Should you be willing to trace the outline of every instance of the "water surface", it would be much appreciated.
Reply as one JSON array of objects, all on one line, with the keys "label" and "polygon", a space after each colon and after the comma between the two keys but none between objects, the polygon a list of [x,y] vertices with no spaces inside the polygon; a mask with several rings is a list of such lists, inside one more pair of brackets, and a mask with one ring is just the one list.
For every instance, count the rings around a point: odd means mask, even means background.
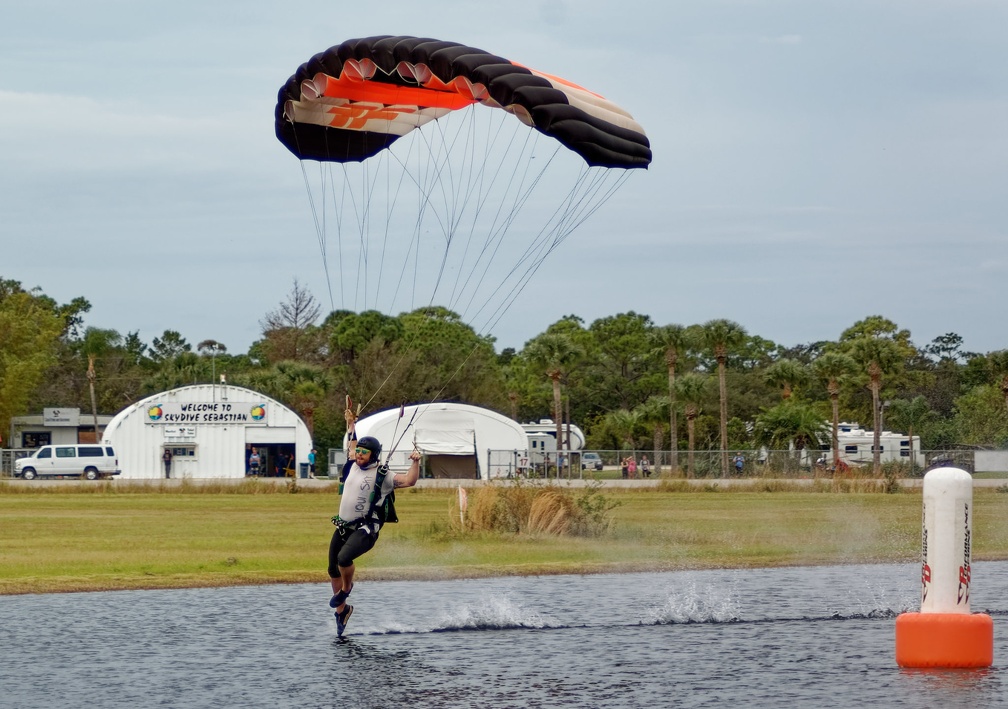
[{"label": "water surface", "polygon": [[895,665],[894,623],[897,613],[918,609],[919,567],[910,564],[409,582],[361,582],[350,598],[356,608],[345,638],[339,640],[328,603],[328,584],[0,597],[0,707],[412,707],[607,707],[866,707],[1008,706],[1004,669],[1008,646],[1003,629],[1008,617],[1008,561],[974,564],[972,608],[992,614],[995,624],[995,666],[983,671],[903,671]]}]

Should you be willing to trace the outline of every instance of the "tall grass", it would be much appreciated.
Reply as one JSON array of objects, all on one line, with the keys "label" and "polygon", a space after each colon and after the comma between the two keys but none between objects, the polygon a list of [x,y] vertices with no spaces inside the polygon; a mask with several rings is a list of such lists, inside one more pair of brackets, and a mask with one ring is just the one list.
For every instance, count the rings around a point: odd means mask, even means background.
[{"label": "tall grass", "polygon": [[462,516],[456,503],[448,513],[452,528],[459,531],[582,536],[598,536],[606,532],[613,524],[609,512],[619,504],[602,494],[600,485],[591,485],[576,491],[552,485],[536,487],[516,481],[509,484],[478,487],[469,493],[469,502],[467,512]]}]

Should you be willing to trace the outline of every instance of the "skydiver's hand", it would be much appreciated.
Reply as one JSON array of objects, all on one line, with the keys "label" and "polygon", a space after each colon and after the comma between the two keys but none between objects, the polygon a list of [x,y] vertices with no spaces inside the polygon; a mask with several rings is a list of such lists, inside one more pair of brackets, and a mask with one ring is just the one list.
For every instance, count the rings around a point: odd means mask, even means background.
[{"label": "skydiver's hand", "polygon": [[418,450],[414,449],[410,456],[409,456],[412,461],[417,462],[422,458],[421,454]]},{"label": "skydiver's hand", "polygon": [[346,422],[348,426],[354,424],[356,420],[356,416],[352,410],[353,409],[347,408],[344,413],[344,417]]}]

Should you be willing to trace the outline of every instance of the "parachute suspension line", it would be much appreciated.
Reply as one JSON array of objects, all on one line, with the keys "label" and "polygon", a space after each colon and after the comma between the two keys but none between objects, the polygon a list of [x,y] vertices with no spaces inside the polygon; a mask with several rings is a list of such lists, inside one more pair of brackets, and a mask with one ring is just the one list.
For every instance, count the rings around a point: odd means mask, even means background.
[{"label": "parachute suspension line", "polygon": [[400,413],[396,420],[396,424],[393,435],[393,444],[388,452],[386,453],[385,464],[387,466],[393,454],[413,424],[419,412],[419,407],[414,409],[409,422],[408,422],[401,435],[397,438],[399,424],[403,416],[405,402],[400,406]]},{"label": "parachute suspension line", "polygon": [[[503,242],[504,237],[539,183],[543,179],[560,149],[556,148],[547,160],[540,162],[541,167],[536,174],[530,175],[531,160],[516,160],[507,188],[508,193],[514,192],[514,196],[509,211],[502,215],[505,205],[504,199],[498,206],[498,211],[495,216],[493,230],[488,234],[481,257],[490,249],[490,256],[484,260],[483,270],[477,276],[475,267],[469,278],[476,278],[476,283],[485,283],[489,269],[493,263]],[[493,303],[494,299],[505,287],[520,265],[542,249],[537,243],[541,237],[537,238],[527,247],[518,262],[507,271],[471,317],[476,318]],[[525,143],[521,150],[523,155],[527,152],[531,153],[537,138],[530,130],[526,135]],[[464,312],[468,313],[477,293],[473,288]],[[520,176],[516,176],[519,167],[524,161],[525,167]]]},{"label": "parachute suspension line", "polygon": [[[487,327],[488,332],[499,322],[535,273],[544,262],[545,257],[564,241],[577,227],[611,197],[629,177],[629,170],[623,170],[615,180],[608,179],[612,173],[612,169],[597,171],[594,178],[581,196],[577,198],[577,193],[582,190],[586,174],[584,170],[568,196],[566,203],[576,205],[577,209],[570,207],[566,209],[558,208],[555,215],[560,214],[557,225],[550,230],[552,238],[542,241],[539,252],[533,254],[530,250],[522,260],[530,262],[523,273],[502,304],[495,310]],[[575,219],[571,215],[585,207],[586,203],[590,208]],[[521,262],[512,269],[512,274],[518,270]],[[610,183],[608,188],[604,189],[606,183]],[[586,170],[593,171],[593,167]]]},{"label": "parachute suspension line", "polygon": [[[485,140],[478,144],[473,124],[472,141],[473,148],[480,143],[484,146],[478,171],[470,170],[469,188],[466,197],[467,204],[475,189],[476,198],[465,248],[461,263],[466,264],[471,244],[475,239],[481,213],[488,201],[494,185],[505,169],[503,163],[499,164],[487,183],[487,166],[491,164],[491,152],[497,145],[500,137],[504,118],[509,118],[503,113],[494,130],[492,124],[488,122]],[[498,205],[497,212],[488,227],[484,239],[473,260],[472,269],[458,268],[449,300],[452,308],[462,299],[463,294],[473,281],[476,271],[494,242],[495,234],[499,231],[497,226],[504,199]],[[512,132],[503,154],[511,155],[517,132]],[[476,150],[467,151],[472,163],[476,161]],[[469,302],[471,303],[477,292],[474,287]],[[490,261],[497,252],[495,247],[490,253]],[[490,264],[489,260],[484,271],[484,276]],[[525,152],[524,146],[520,152],[523,156]],[[465,271],[469,274],[462,280]],[[481,284],[482,278],[474,281]]]},{"label": "parachute suspension line", "polygon": [[[429,202],[429,191],[423,187],[423,161],[418,143],[415,137],[420,131],[414,130],[409,133],[410,139],[406,163],[390,150],[389,154],[394,157],[403,169],[400,178],[396,193],[397,197],[403,183],[408,175],[418,188],[418,211],[420,215],[411,242],[403,259],[403,265],[391,303],[395,303],[400,285],[405,279],[405,271],[410,261],[410,255],[415,249],[418,253],[420,249],[420,230],[419,225],[422,221],[422,214]],[[421,333],[417,332],[403,350],[396,362],[390,367],[388,373],[382,382],[375,390],[365,404],[365,409],[369,406],[400,367],[414,347]],[[417,152],[417,166],[415,174],[409,170],[408,155],[414,148]],[[415,296],[417,277],[418,259],[412,259],[414,266],[414,275],[413,296]],[[392,209],[388,208],[387,213],[391,216]]]},{"label": "parachute suspension line", "polygon": [[[475,129],[474,108],[466,109],[462,127],[458,130],[449,142],[445,137],[443,127],[439,125],[439,130],[442,136],[441,144],[445,146],[443,160],[440,171],[447,172],[450,188],[444,198],[445,213],[442,221],[445,229],[445,245],[441,256],[441,260],[428,303],[433,304],[441,285],[453,246],[461,226],[462,220],[472,195],[471,176],[473,171],[472,164],[475,158],[469,147],[474,144],[471,140],[471,135]],[[458,186],[451,161],[459,136],[466,135],[462,152],[463,158],[459,167]],[[468,241],[456,275],[456,283],[463,268],[468,247]],[[454,307],[454,298],[449,296],[448,307]],[[444,181],[439,179],[443,193],[445,192]],[[469,180],[465,180],[466,175],[470,176]],[[466,189],[461,188],[467,182]]]},{"label": "parachute suspension line", "polygon": [[[544,261],[544,258],[576,228],[576,223],[558,238],[552,240],[542,257],[533,259],[531,264],[523,274],[518,285],[512,288],[504,303],[494,312],[495,318],[487,327],[487,331],[491,330],[505,313]],[[404,430],[403,436],[419,415],[432,405],[438,402],[450,383],[458,376],[479,348],[481,343],[477,342],[436,392],[429,402],[415,409],[410,422]],[[629,171],[624,171],[621,175],[607,191],[602,201],[606,201],[627,178]],[[402,357],[391,370],[394,371],[399,365],[407,352],[411,350],[418,336],[417,333],[408,345]],[[598,192],[598,187],[606,181],[595,178],[593,192]],[[391,371],[386,379],[371,398],[368,403],[374,398],[391,376]],[[578,187],[576,186],[571,192],[568,201],[572,201]],[[594,212],[600,205],[591,207],[590,212]],[[578,183],[585,179],[583,171]],[[583,203],[585,198],[581,198],[579,203]],[[583,222],[584,216],[577,223]]]},{"label": "parachute suspension line", "polygon": [[[444,244],[441,254],[441,260],[431,293],[429,303],[433,303],[443,277],[455,232],[454,214],[457,204],[454,175],[451,169],[451,156],[457,136],[450,141],[444,129],[446,124],[440,121],[435,121],[434,126],[439,139],[436,153],[431,141],[422,135],[432,156],[431,162],[435,169],[427,176],[428,186],[420,191],[426,196],[425,206],[430,205],[431,209],[442,229]],[[432,194],[438,188],[440,198],[436,203],[431,199]],[[418,217],[417,230],[422,227],[422,213]],[[447,172],[447,189],[443,176]],[[467,110],[466,117],[471,117],[471,111]],[[438,212],[437,205],[441,206],[443,212]]]},{"label": "parachute suspension line", "polygon": [[[435,190],[440,185],[442,201],[448,204],[441,176],[448,161],[443,150],[440,155],[423,130],[414,130],[409,133],[410,139],[409,153],[415,150],[416,167],[411,167],[409,155],[404,160],[396,152],[390,151],[391,159],[395,159],[403,169],[400,179],[403,183],[408,176],[417,189],[417,206],[412,238],[407,248],[393,300],[395,301],[402,283],[406,281],[406,274],[410,260],[409,256],[415,252],[417,256],[413,261],[413,267],[410,309],[415,308],[417,285],[419,281],[420,255],[422,251],[422,234],[425,218],[429,213],[433,215],[448,243],[441,252],[446,255],[451,236],[450,227],[436,207]],[[441,120],[434,121],[433,130],[442,130]],[[424,146],[429,159],[424,161]],[[442,131],[442,146],[446,142]],[[434,300],[433,294],[429,302]]]},{"label": "parachute suspension line", "polygon": [[[340,175],[331,163],[327,166],[328,172],[328,203],[332,209],[334,217],[337,259],[339,266],[339,276],[340,308],[345,307],[347,296],[346,290],[347,280],[346,276],[347,262],[343,252],[344,240],[344,232],[347,228],[346,220],[347,206],[347,179],[345,166],[341,164],[339,167]],[[339,193],[336,192],[339,185]]]},{"label": "parachute suspension line", "polygon": [[[379,275],[376,294],[376,303],[381,294],[381,289],[384,269],[389,248],[389,242],[392,235],[392,217],[399,199],[406,176],[401,171],[393,194],[392,183],[392,178],[389,159],[387,154],[382,154],[382,164],[385,174],[386,211],[381,256],[381,266],[379,270]],[[404,256],[404,264],[409,262],[409,254]],[[395,300],[394,296],[390,303],[390,309]],[[398,288],[398,282],[395,289],[397,294]]]},{"label": "parachute suspension line", "polygon": [[[329,272],[326,248],[325,203],[324,187],[321,195],[322,211],[321,220],[315,204],[315,200],[305,166],[305,161],[301,159],[300,164],[302,173],[315,227],[328,288],[330,303],[334,310],[334,301]],[[320,175],[322,171],[322,166],[320,162]]]},{"label": "parachute suspension line", "polygon": [[[504,199],[498,206],[498,211],[494,218],[494,230],[489,233],[484,248],[493,248],[476,283],[484,282],[490,267],[498,253],[505,236],[559,152],[557,147],[546,161],[541,161],[541,168],[538,173],[530,176],[531,160],[517,160],[507,185],[507,193],[514,192],[514,198],[509,211],[502,218],[501,213],[505,206]],[[513,266],[498,283],[490,295],[472,317],[477,317],[489,304],[513,274],[516,266]],[[533,152],[534,144],[538,142],[534,133],[530,130],[521,149],[521,155]],[[516,183],[516,175],[518,168],[523,162],[526,166]],[[475,288],[466,307],[467,313],[476,294]],[[526,250],[521,260],[528,258],[529,249],[534,249],[535,241]]]},{"label": "parachute suspension line", "polygon": [[[439,275],[427,306],[432,306],[436,295],[437,284],[441,280],[449,251],[460,221],[458,216],[472,192],[472,188],[465,192],[466,198],[460,201],[455,195],[461,191],[455,182],[450,160],[455,138],[451,140],[446,136],[439,122],[435,122],[443,140],[436,145],[426,138],[422,147],[418,141],[411,143],[411,149],[417,148],[417,167],[415,173],[409,172],[419,190],[419,212],[413,240],[409,248],[410,253],[414,247],[419,251],[423,216],[428,210],[436,217],[444,236],[444,246]],[[377,396],[413,349],[421,333],[417,331],[404,348],[398,360],[390,368],[385,379],[366,403],[365,408]],[[438,400],[449,383],[455,378],[475,352],[475,347],[441,387],[434,399]],[[423,148],[434,157],[425,163],[422,152]],[[446,191],[444,176],[447,172],[452,190]],[[413,293],[415,307],[416,285],[415,273]],[[467,121],[471,133],[473,123],[471,119]],[[418,260],[414,258],[414,268],[418,268]],[[411,137],[422,131],[412,131]],[[475,157],[470,157],[469,161],[475,161]]]},{"label": "parachute suspension line", "polygon": [[[481,252],[481,257],[492,246],[490,260],[486,261],[483,273],[485,275],[502,242],[503,236],[545,173],[549,165],[560,150],[556,149],[539,172],[529,181],[528,176],[530,168],[527,160],[517,160],[514,165],[508,185],[508,192],[512,192],[511,187],[515,182],[515,176],[521,163],[525,163],[526,167],[518,181],[519,187],[515,191],[514,202],[505,216],[503,225],[501,223],[501,213],[504,208],[505,199],[498,206],[497,213],[489,230]],[[429,403],[415,410],[414,415],[440,400],[447,387],[461,372],[479,348],[481,343],[477,342],[436,392]],[[513,302],[518,290],[524,287],[534,271],[541,263],[541,259],[535,259],[534,268],[529,271],[519,286],[512,290],[512,294],[503,308],[504,311]],[[475,171],[470,171],[470,183],[466,193],[467,199],[472,196],[472,185],[476,182],[482,183],[485,176],[485,171],[482,167],[478,172],[479,180],[473,179]],[[521,151],[522,156],[529,151],[530,140],[534,140],[535,134],[530,130],[526,135]],[[477,211],[481,210],[489,195],[489,191],[485,192],[481,190],[476,193],[479,195]],[[486,159],[492,150],[487,146],[482,163],[484,167],[491,162]],[[491,181],[491,187],[501,173],[502,167],[498,168]],[[511,149],[517,133],[513,133],[508,146],[508,153],[512,152]],[[418,333],[406,348],[406,352],[410,351],[418,336]],[[474,224],[470,231],[470,241],[474,233],[476,220],[474,214]],[[455,292],[453,291],[451,302],[453,308],[455,301]],[[470,306],[475,295],[474,291],[469,298]],[[503,315],[499,306],[497,321]],[[528,187],[524,188],[526,181],[530,182]],[[495,133],[500,134],[500,125]],[[497,143],[495,139],[487,143]],[[454,235],[450,233],[449,240]],[[498,287],[495,293],[501,289]]]},{"label": "parachute suspension line", "polygon": [[363,161],[361,165],[360,184],[356,187],[360,188],[360,196],[355,198],[355,205],[359,200],[359,208],[355,215],[357,219],[356,226],[358,231],[359,241],[357,283],[362,292],[361,310],[368,309],[369,246],[368,232],[369,214],[368,191],[369,175],[371,166],[369,161]]}]

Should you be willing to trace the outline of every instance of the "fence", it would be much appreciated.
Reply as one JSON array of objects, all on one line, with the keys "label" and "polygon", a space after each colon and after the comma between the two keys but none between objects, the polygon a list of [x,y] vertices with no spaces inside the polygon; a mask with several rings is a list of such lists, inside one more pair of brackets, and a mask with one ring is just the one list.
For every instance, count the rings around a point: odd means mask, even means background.
[{"label": "fence", "polygon": [[[679,477],[690,475],[697,478],[722,478],[722,450],[693,451],[692,455],[687,451],[679,451],[675,457],[671,451],[621,450],[599,450],[590,452],[598,455],[603,469],[598,470],[583,458],[584,451],[562,452],[557,466],[557,453],[546,454],[531,462],[516,457],[513,451],[490,451],[490,460],[499,462],[492,470],[492,477],[571,478],[624,477],[622,462],[632,457],[637,463],[636,478],[643,478],[642,457],[647,457],[651,475]],[[756,477],[777,478],[823,476],[835,474],[828,452],[754,449],[734,449],[728,452],[728,477]],[[961,468],[972,473],[975,467],[973,450],[929,450],[916,453],[915,460],[894,458],[882,461],[885,473],[899,477],[920,477],[931,468],[947,465]],[[852,475],[872,474],[872,459],[845,459],[841,457],[840,473]]]},{"label": "fence", "polygon": [[[490,478],[534,477],[586,478],[595,477],[622,477],[622,461],[632,456],[638,463],[637,477],[642,477],[641,460],[647,455],[652,475],[680,476],[689,475],[689,451],[679,451],[675,459],[670,451],[624,450],[607,450],[589,451],[597,454],[601,461],[602,471],[587,463],[582,455],[588,451],[561,452],[558,466],[556,453],[545,454],[531,460],[521,452],[510,450],[489,450]],[[832,465],[817,465],[815,456],[821,451],[806,452],[734,449],[728,452],[730,477],[796,477],[833,474]],[[924,463],[890,460],[882,463],[886,470],[900,477],[918,477],[931,468],[946,465],[957,467],[972,473],[976,470],[974,450],[947,449],[922,451]],[[692,476],[699,478],[721,478],[722,451],[703,450],[693,452]],[[29,449],[0,449],[0,477],[13,477],[14,461],[31,453]],[[849,460],[845,472],[851,474],[871,474],[872,460]],[[329,471],[337,473],[345,457],[340,450],[335,456],[332,449],[329,453]],[[401,460],[394,461],[402,470],[409,467],[408,452],[400,454]],[[735,460],[741,456],[741,469],[736,468]]]}]

